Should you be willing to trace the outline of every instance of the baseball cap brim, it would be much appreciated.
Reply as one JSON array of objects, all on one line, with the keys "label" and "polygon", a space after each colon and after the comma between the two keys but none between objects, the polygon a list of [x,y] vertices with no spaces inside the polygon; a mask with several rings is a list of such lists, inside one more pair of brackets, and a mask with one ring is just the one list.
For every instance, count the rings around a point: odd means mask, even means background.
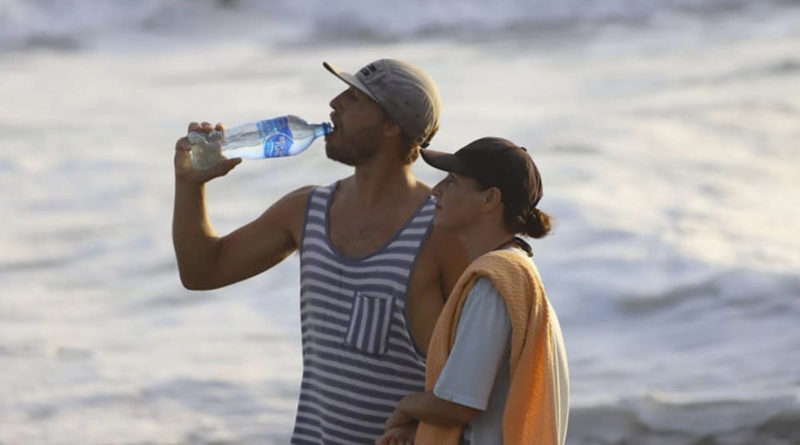
[{"label": "baseball cap brim", "polygon": [[346,83],[358,89],[364,93],[377,102],[379,102],[377,98],[370,91],[357,77],[349,73],[345,72],[339,68],[327,62],[323,62],[323,65],[327,70]]},{"label": "baseball cap brim", "polygon": [[428,149],[420,150],[421,155],[425,162],[433,167],[444,171],[451,172],[471,177],[475,176],[457,155]]}]

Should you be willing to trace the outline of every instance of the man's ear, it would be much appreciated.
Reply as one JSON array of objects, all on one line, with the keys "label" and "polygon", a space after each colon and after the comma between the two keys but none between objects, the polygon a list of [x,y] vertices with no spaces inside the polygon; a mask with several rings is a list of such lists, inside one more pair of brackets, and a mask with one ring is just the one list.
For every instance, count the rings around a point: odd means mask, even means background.
[{"label": "man's ear", "polygon": [[490,211],[502,205],[502,194],[499,188],[495,187],[491,187],[483,192],[483,208]]},{"label": "man's ear", "polygon": [[402,132],[398,124],[393,120],[387,118],[384,122],[382,126],[382,131],[385,136],[392,137],[399,136]]}]

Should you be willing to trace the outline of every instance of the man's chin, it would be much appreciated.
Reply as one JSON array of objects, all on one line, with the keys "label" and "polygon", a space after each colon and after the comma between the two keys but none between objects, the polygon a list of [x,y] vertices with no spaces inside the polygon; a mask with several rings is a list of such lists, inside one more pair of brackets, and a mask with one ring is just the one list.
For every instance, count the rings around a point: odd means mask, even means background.
[{"label": "man's chin", "polygon": [[346,157],[341,155],[341,153],[337,152],[336,149],[329,144],[326,144],[326,156],[330,159],[334,161],[338,162],[351,167],[356,165],[355,161],[351,158]]}]

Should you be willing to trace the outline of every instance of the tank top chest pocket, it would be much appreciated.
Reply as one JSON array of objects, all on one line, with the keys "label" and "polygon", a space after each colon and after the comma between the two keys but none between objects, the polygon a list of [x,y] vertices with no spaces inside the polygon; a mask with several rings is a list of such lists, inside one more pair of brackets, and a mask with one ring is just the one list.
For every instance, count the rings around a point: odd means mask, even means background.
[{"label": "tank top chest pocket", "polygon": [[390,329],[395,306],[395,298],[391,296],[369,294],[359,291],[355,291],[348,326],[344,340],[345,344],[366,354],[375,355],[381,355],[387,352]]}]

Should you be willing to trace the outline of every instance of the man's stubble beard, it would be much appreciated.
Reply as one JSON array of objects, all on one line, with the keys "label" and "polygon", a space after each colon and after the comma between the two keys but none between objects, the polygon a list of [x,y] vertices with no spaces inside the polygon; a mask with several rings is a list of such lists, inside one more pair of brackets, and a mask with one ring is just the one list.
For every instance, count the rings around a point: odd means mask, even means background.
[{"label": "man's stubble beard", "polygon": [[326,143],[326,156],[330,159],[349,166],[355,167],[375,157],[378,151],[378,146],[377,142],[364,140],[365,141],[348,141],[349,144],[355,146],[355,150],[346,150],[335,146],[330,143]]}]

